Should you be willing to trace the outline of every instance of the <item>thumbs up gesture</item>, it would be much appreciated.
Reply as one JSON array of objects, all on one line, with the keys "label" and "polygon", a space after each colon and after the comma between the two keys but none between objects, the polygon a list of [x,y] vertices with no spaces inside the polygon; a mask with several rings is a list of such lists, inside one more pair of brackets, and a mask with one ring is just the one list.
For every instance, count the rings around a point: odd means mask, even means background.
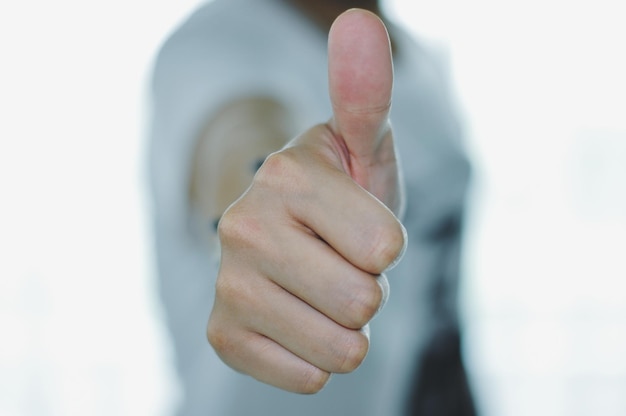
[{"label": "thumbs up gesture", "polygon": [[384,304],[388,293],[388,283],[384,273],[401,255],[406,242],[406,232],[397,218],[402,204],[402,194],[394,144],[388,118],[393,77],[389,39],[384,25],[374,14],[361,10],[350,10],[337,18],[329,33],[329,91],[334,115],[328,123],[315,126],[266,159],[249,188],[223,215],[218,228],[222,251],[214,304],[207,330],[209,340],[223,361],[236,370],[283,389],[303,393],[315,393],[325,385],[331,373],[343,373],[355,370],[366,356],[369,344],[368,323]]}]

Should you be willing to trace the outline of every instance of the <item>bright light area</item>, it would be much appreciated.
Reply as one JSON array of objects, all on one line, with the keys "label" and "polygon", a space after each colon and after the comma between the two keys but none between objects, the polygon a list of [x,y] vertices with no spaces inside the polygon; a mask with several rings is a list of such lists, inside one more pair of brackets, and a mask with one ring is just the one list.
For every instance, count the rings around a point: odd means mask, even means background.
[{"label": "bright light area", "polygon": [[466,351],[484,415],[499,416],[622,415],[626,413],[626,171],[626,60],[623,43],[626,38],[623,1],[588,1],[534,0],[521,2],[486,0],[466,2],[451,0],[425,1],[390,1],[391,12],[429,42],[446,48],[468,129],[469,146],[477,170],[465,257],[466,271],[463,298],[467,330]]},{"label": "bright light area", "polygon": [[[476,173],[466,250],[463,301],[467,331],[466,355],[484,416],[626,415],[626,79],[624,11],[620,0],[442,1],[395,0],[389,3],[389,11],[429,43],[444,48],[466,123]],[[103,415],[169,415],[180,396],[153,275],[144,160],[147,78],[155,51],[163,39],[199,1],[56,1],[5,2],[0,5],[0,208],[0,414],[10,416]]]},{"label": "bright light area", "polygon": [[195,1],[170,2],[109,0],[104,2],[60,0],[0,3],[0,48],[3,57],[0,72],[0,212],[0,414],[8,416],[73,415],[169,415],[179,394],[170,358],[171,350],[161,319],[162,315],[153,276],[144,169],[144,144],[147,77],[153,56],[162,39],[194,7]]}]

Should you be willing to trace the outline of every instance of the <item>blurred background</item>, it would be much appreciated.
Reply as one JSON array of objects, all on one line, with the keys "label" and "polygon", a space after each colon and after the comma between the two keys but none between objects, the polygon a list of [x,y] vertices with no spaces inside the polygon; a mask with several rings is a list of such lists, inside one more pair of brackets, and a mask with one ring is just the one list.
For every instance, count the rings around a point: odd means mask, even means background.
[{"label": "blurred background", "polygon": [[[626,94],[625,13],[620,0],[475,0],[388,0],[388,13],[424,40],[441,48],[447,57],[467,129],[469,150],[476,166],[466,247],[462,302],[467,333],[465,353],[483,416],[626,415]],[[153,273],[144,160],[148,77],[156,49],[172,29],[201,2],[197,0],[160,1],[132,0],[100,2],[71,0],[2,2],[0,11],[0,415],[169,415],[179,396]]]}]

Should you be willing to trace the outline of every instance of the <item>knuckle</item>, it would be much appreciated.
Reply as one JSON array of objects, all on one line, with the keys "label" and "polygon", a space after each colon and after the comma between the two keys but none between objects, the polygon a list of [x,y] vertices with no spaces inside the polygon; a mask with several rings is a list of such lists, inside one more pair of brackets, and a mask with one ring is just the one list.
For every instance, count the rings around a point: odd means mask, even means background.
[{"label": "knuckle", "polygon": [[267,157],[265,161],[255,175],[253,183],[258,186],[274,188],[279,187],[279,188],[287,186],[293,180],[294,175],[298,175],[301,171],[295,153],[290,149],[286,149],[281,151],[273,153]]},{"label": "knuckle", "polygon": [[348,309],[345,314],[347,320],[345,324],[348,328],[355,329],[359,329],[366,325],[377,313],[383,301],[384,295],[381,285],[373,278],[367,277],[364,281],[361,288],[351,291],[351,297],[348,304]]},{"label": "knuckle", "polygon": [[303,394],[313,394],[317,393],[322,390],[330,379],[330,373],[322,370],[312,365],[310,365],[303,373],[300,379],[296,388],[296,392]]},{"label": "knuckle", "polygon": [[316,191],[318,179],[312,170],[310,161],[301,147],[290,147],[270,155],[258,171],[253,180],[253,187],[271,192],[274,195],[279,196],[288,200],[297,201],[308,200]]},{"label": "knuckle", "polygon": [[229,331],[225,330],[214,322],[214,320],[210,319],[208,324],[206,333],[208,342],[213,348],[221,357],[225,357],[229,356],[233,349],[233,343],[231,339]]},{"label": "knuckle", "polygon": [[374,274],[381,274],[397,261],[398,261],[404,251],[406,243],[406,232],[404,228],[395,218],[393,224],[387,224],[374,227],[371,231],[371,237],[367,240],[370,247],[366,250],[368,262],[367,267],[368,271]]},{"label": "knuckle", "polygon": [[346,373],[351,372],[358,368],[365,358],[369,348],[369,341],[363,333],[359,331],[348,331],[343,340],[338,345],[339,347],[336,351],[336,373]]},{"label": "knuckle", "polygon": [[236,354],[239,344],[236,339],[237,337],[237,325],[233,325],[235,319],[239,308],[238,303],[242,301],[246,302],[246,295],[238,287],[238,285],[229,280],[218,278],[215,288],[215,302],[206,327],[206,336],[209,343],[218,354],[221,357],[226,361],[230,357]]},{"label": "knuckle", "polygon": [[225,246],[232,245],[238,247],[247,247],[252,245],[257,241],[257,237],[261,232],[261,226],[258,220],[253,215],[246,215],[244,211],[234,205],[223,214],[218,225],[218,234],[221,244]]}]

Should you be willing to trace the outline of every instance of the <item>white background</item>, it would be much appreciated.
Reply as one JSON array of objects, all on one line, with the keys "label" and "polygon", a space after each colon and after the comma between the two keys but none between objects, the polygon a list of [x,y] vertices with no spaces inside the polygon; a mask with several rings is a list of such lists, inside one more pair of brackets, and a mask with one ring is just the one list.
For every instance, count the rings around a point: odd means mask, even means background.
[{"label": "white background", "polygon": [[[394,0],[388,10],[422,37],[446,50],[464,114],[476,173],[466,250],[463,301],[467,331],[466,354],[484,415],[626,415],[626,92],[625,15],[619,0],[431,1]],[[171,351],[154,285],[144,173],[147,75],[157,46],[179,21],[194,8],[198,1],[111,0],[102,2],[62,0],[0,3],[0,415],[168,415],[179,395],[171,362]]]}]

